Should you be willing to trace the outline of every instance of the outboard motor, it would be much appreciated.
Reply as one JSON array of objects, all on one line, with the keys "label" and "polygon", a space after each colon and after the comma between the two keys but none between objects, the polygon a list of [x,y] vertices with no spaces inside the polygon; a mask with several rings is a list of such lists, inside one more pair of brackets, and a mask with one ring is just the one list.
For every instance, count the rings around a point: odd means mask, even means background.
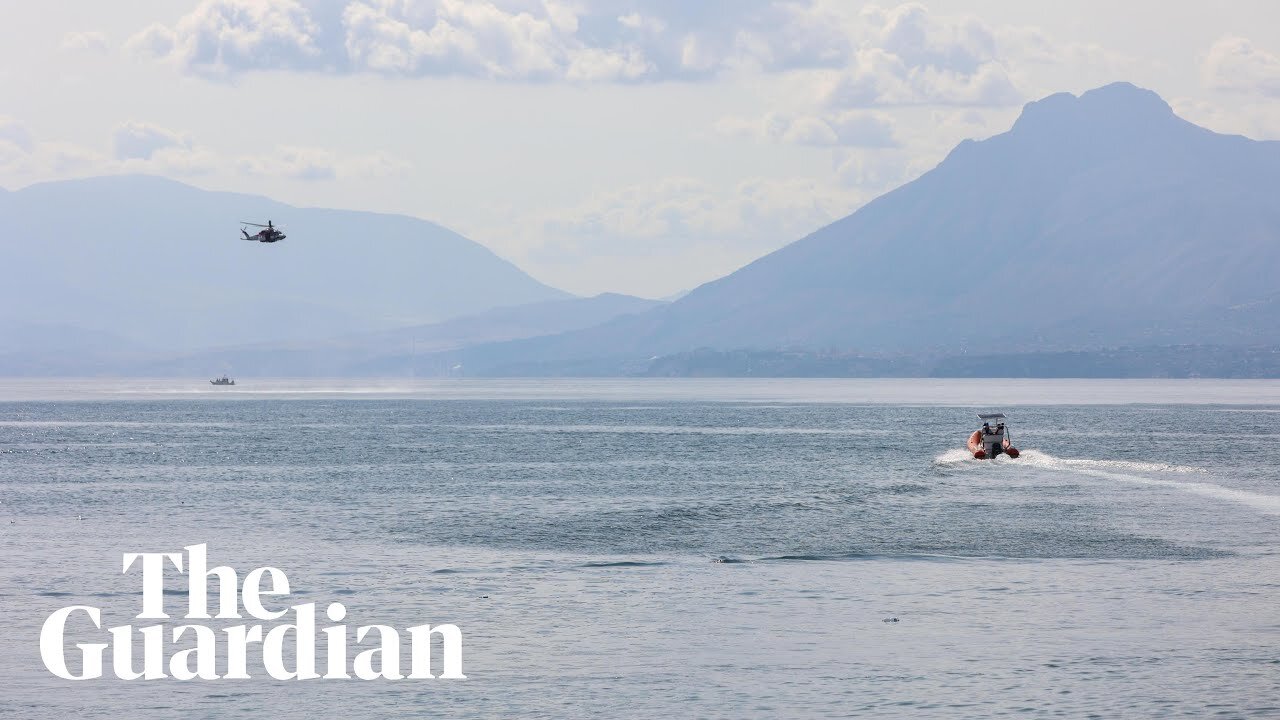
[{"label": "outboard motor", "polygon": [[1004,447],[1005,431],[1002,423],[993,429],[989,428],[984,428],[982,435],[982,440],[983,448],[988,458],[993,458],[1000,454],[1004,453]]}]

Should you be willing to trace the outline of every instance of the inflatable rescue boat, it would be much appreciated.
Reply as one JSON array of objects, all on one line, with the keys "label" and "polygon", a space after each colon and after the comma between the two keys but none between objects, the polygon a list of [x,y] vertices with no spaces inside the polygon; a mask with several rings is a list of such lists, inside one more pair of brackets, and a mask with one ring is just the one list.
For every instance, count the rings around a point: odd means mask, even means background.
[{"label": "inflatable rescue boat", "polygon": [[967,447],[975,459],[992,459],[1001,454],[1008,455],[1011,459],[1019,457],[1019,451],[1012,445],[1010,433],[1005,422],[1006,416],[1001,413],[977,415],[983,423],[981,428],[973,432],[969,437]]}]

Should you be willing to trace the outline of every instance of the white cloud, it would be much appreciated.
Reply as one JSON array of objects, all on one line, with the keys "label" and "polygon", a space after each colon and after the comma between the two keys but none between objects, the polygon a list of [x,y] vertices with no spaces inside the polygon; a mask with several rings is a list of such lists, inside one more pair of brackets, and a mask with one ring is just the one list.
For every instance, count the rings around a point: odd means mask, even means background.
[{"label": "white cloud", "polygon": [[112,134],[113,153],[118,160],[140,159],[147,160],[158,151],[167,148],[189,149],[192,144],[190,137],[184,134],[180,134],[155,125],[133,121],[129,121],[116,127]]},{"label": "white cloud", "polygon": [[331,180],[336,179],[338,171],[337,157],[333,152],[320,148],[289,146],[280,146],[271,155],[242,157],[237,162],[237,168],[244,174],[255,176],[275,176],[298,180]]},{"label": "white cloud", "polygon": [[[845,151],[836,156],[837,174],[841,183],[847,186],[859,188],[873,197],[896,187],[917,176],[929,168],[922,167],[918,157],[895,151],[858,151]],[[932,163],[925,160],[924,165],[932,165]]]},{"label": "white cloud", "polygon": [[39,141],[26,148],[0,138],[0,170],[9,176],[42,179],[99,172],[110,164],[108,159],[93,150],[69,143],[59,142]]},{"label": "white cloud", "polygon": [[717,130],[726,135],[794,144],[798,145],[866,147],[872,148],[895,147],[899,144],[895,135],[893,119],[885,113],[865,111],[842,111],[813,115],[791,115],[784,113],[768,113],[757,121],[736,117],[726,117],[717,123]]},{"label": "white cloud", "polygon": [[[346,51],[353,68],[390,73],[417,74],[465,74],[497,79],[539,80],[563,77],[578,53],[590,50],[574,39],[578,19],[567,7],[546,3],[537,14],[525,8],[509,11],[491,2],[471,0],[367,0],[349,4],[343,12]],[[597,50],[578,65],[581,76],[597,75],[611,63],[614,69],[602,71],[610,77],[625,73],[630,61],[609,57],[605,51]]]},{"label": "white cloud", "polygon": [[[1002,26],[995,29],[999,55],[1004,58],[1016,59],[1018,63],[1070,68],[1077,75],[1098,77],[1097,83],[1103,83],[1114,79],[1117,75],[1126,76],[1132,73],[1145,72],[1158,64],[1153,62],[1140,60],[1093,43],[1059,40],[1045,33],[1041,28],[1022,26]],[[1053,88],[1049,92],[1062,88]]]},{"label": "white cloud", "polygon": [[13,173],[28,157],[29,151],[22,148],[8,140],[0,139],[0,169],[6,172]]},{"label": "white cloud", "polygon": [[196,146],[192,147],[168,147],[157,150],[147,160],[135,159],[125,160],[120,168],[127,172],[139,172],[180,177],[207,174],[219,170],[224,164],[219,156],[209,148]]},{"label": "white cloud", "polygon": [[972,73],[931,65],[910,65],[902,58],[879,47],[861,51],[848,69],[826,79],[820,92],[825,105],[834,108],[862,108],[876,106],[921,105],[1002,106],[1021,104],[1025,97],[1014,85],[1003,65],[993,61],[980,64]]},{"label": "white cloud", "polygon": [[[993,27],[973,17],[935,14],[919,3],[909,3],[887,9],[872,4],[860,9],[847,4],[815,0],[809,4],[792,6],[790,17],[769,34],[777,69],[791,68],[832,69],[816,76],[825,105],[834,108],[858,108],[903,105],[999,105],[1020,104],[1024,98],[1013,82],[1008,66],[1015,61],[1001,40],[1007,29]],[[796,43],[790,38],[817,38],[806,53],[787,48]]]},{"label": "white cloud", "polygon": [[1241,135],[1260,140],[1280,140],[1280,102],[1261,96],[1254,102],[1234,103],[1224,106],[1188,97],[1174,98],[1170,103],[1177,115],[1201,126],[1220,133]]},{"label": "white cloud", "polygon": [[95,151],[69,143],[54,141],[44,141],[32,136],[21,122],[11,117],[0,116],[0,171],[15,177],[36,177],[41,178],[79,173],[102,167],[107,163],[107,159]]},{"label": "white cloud", "polygon": [[751,33],[767,46],[767,52],[757,52],[758,56],[766,60],[766,67],[776,70],[785,70],[807,68],[833,68],[843,66],[856,50],[858,19],[847,3],[814,0],[813,2],[775,3],[751,29]]},{"label": "white cloud", "polygon": [[1280,57],[1256,48],[1250,40],[1236,36],[1226,36],[1215,42],[1203,59],[1202,70],[1206,84],[1214,89],[1251,93],[1272,97],[1280,97]]},{"label": "white cloud", "polygon": [[170,62],[187,71],[218,75],[247,70],[280,69],[322,69],[325,59],[316,40],[319,30],[306,8],[295,0],[202,0],[195,10],[182,18],[172,27],[156,23],[129,38],[124,46],[129,50]]},{"label": "white cloud", "polygon": [[632,48],[617,52],[593,48],[588,48],[574,52],[565,74],[567,80],[582,81],[636,80],[653,71],[653,65],[647,61],[638,49]]},{"label": "white cloud", "polygon": [[[830,70],[843,73],[829,94],[844,108],[883,104],[1005,104],[1021,100],[1005,67],[1000,31],[973,18],[936,15],[915,2],[886,10],[874,5],[863,10],[834,0],[750,0],[679,7],[659,2],[626,3],[615,1],[570,4],[548,0],[331,0],[335,11],[313,15],[296,0],[203,0],[195,10],[172,26],[156,24],[134,35],[126,45],[135,51],[170,60],[185,70],[211,74],[274,69],[375,73],[407,76],[456,75],[511,81],[586,81],[621,82],[712,79],[723,73]],[[1026,33],[1012,35],[1020,46]]]},{"label": "white cloud", "polygon": [[756,178],[739,183],[734,189],[734,199],[731,204],[742,227],[731,230],[733,234],[741,233],[771,248],[780,247],[849,214],[868,199],[864,194],[850,191],[846,188],[833,187],[809,178],[776,179],[772,178]]},{"label": "white cloud", "polygon": [[810,116],[801,116],[793,118],[785,118],[775,115],[766,119],[764,126],[766,134],[787,143],[806,145],[833,146],[840,143],[840,138],[828,122],[821,118]]},{"label": "white cloud", "polygon": [[665,22],[656,17],[642,15],[637,12],[633,12],[626,15],[620,16],[616,19],[620,25],[634,31],[658,34],[666,30],[667,26]]},{"label": "white cloud", "polygon": [[[576,11],[567,5],[551,2],[489,2],[482,0],[361,0],[348,4],[343,11],[344,48],[350,69],[400,75],[462,75],[504,80],[634,81],[656,69],[636,43],[617,41],[607,45],[591,45],[578,38],[579,20]],[[617,19],[618,26],[629,31],[661,32],[661,22],[632,14]]]},{"label": "white cloud", "polygon": [[692,178],[669,178],[656,183],[639,185],[597,195],[575,207],[543,214],[530,223],[541,230],[544,247],[566,251],[645,252],[656,246],[731,245],[744,250],[779,247],[852,211],[862,199],[858,193],[806,179],[750,179],[726,188]]},{"label": "white cloud", "polygon": [[979,140],[1007,130],[1015,120],[1020,110],[1013,108],[992,109],[968,107],[970,108],[947,108],[935,110],[930,113],[927,128],[927,143],[920,142],[918,145],[940,151],[948,152],[962,140],[971,139]]},{"label": "white cloud", "polygon": [[909,67],[932,67],[966,75],[975,74],[986,64],[996,59],[997,50],[994,30],[975,18],[946,18],[933,15],[921,4],[909,3],[887,11],[872,5],[862,13],[877,47],[899,58]]},{"label": "white cloud", "polygon": [[128,121],[117,126],[112,133],[112,150],[119,169],[126,172],[151,173],[172,176],[188,176],[209,173],[218,169],[222,163],[216,153],[208,148],[196,145],[189,134],[176,132],[156,125],[135,121]]},{"label": "white cloud", "polygon": [[410,162],[386,153],[343,153],[317,147],[279,146],[265,155],[237,155],[221,152],[195,141],[190,134],[139,121],[127,121],[116,126],[110,134],[111,155],[107,156],[93,149],[72,143],[34,139],[16,119],[0,116],[0,171],[18,177],[41,179],[89,174],[144,173],[180,177],[218,173],[225,175],[236,174],[313,181],[344,179],[369,179],[400,176],[411,170]]},{"label": "white cloud", "polygon": [[346,178],[371,178],[393,176],[405,173],[411,167],[408,163],[385,154],[359,155],[345,155],[323,148],[296,146],[278,146],[270,154],[240,157],[234,162],[236,170],[246,175],[264,177],[277,177],[295,180],[322,181]]},{"label": "white cloud", "polygon": [[0,142],[6,143],[23,152],[30,152],[33,144],[32,138],[26,127],[16,119],[6,116],[0,116]]},{"label": "white cloud", "polygon": [[46,167],[54,174],[60,176],[74,175],[100,168],[106,164],[106,158],[94,150],[73,144],[55,141],[38,143],[33,153],[33,159],[37,167]]},{"label": "white cloud", "polygon": [[716,204],[708,199],[712,189],[699,181],[687,178],[670,178],[652,185],[634,186],[600,195],[574,208],[547,216],[542,223],[543,229],[553,237],[562,237],[576,245],[605,238],[623,238],[653,240],[686,236],[693,233],[716,233],[722,230],[719,226],[724,217],[715,215]]},{"label": "white cloud", "polygon": [[412,165],[408,161],[383,153],[374,154],[346,156],[339,159],[339,176],[346,177],[378,178],[403,176],[412,170]]},{"label": "white cloud", "polygon": [[105,53],[108,49],[108,41],[105,33],[94,31],[85,31],[83,32],[69,32],[65,34],[60,46],[62,50],[73,52]]},{"label": "white cloud", "polygon": [[715,68],[720,61],[722,53],[705,39],[693,34],[687,34],[682,41],[680,49],[680,68],[686,70],[690,70],[696,73],[705,73]]},{"label": "white cloud", "polygon": [[895,135],[893,118],[885,113],[849,111],[829,116],[826,121],[834,132],[839,145],[855,147],[878,148],[896,147],[900,144]]},{"label": "white cloud", "polygon": [[177,43],[177,35],[173,29],[158,23],[154,23],[127,39],[124,46],[126,50],[140,55],[163,59],[168,59],[174,51]]},{"label": "white cloud", "polygon": [[804,178],[753,178],[728,186],[693,178],[675,177],[595,194],[575,206],[504,217],[497,226],[473,232],[473,237],[502,239],[493,245],[539,276],[582,293],[611,291],[646,293],[659,296],[687,289],[732,271],[853,211],[869,198],[858,190]]}]

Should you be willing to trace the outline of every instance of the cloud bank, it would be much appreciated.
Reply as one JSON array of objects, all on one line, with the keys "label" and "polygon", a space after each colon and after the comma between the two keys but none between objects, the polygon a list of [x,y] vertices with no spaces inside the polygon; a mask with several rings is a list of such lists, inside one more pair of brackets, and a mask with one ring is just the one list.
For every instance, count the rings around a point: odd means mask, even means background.
[{"label": "cloud bank", "polygon": [[1257,94],[1280,99],[1280,58],[1257,48],[1246,38],[1235,36],[1226,36],[1217,41],[1209,50],[1203,61],[1202,69],[1207,85],[1215,89]]},{"label": "cloud bank", "polygon": [[995,28],[975,18],[937,15],[916,2],[890,8],[815,0],[708,0],[693,5],[664,0],[569,2],[558,0],[342,0],[204,0],[173,25],[154,24],[135,33],[125,44],[130,51],[166,62],[191,74],[222,76],[259,71],[366,73],[404,77],[459,76],[514,82],[699,82],[727,73],[824,71],[822,95],[831,108],[848,109],[900,104],[1009,105],[1023,100],[1008,69],[1010,50],[1021,50],[1027,33]]},{"label": "cloud bank", "polygon": [[383,153],[365,154],[340,153],[322,148],[280,145],[263,154],[251,155],[221,152],[197,142],[191,134],[132,119],[118,125],[110,133],[110,155],[77,144],[36,138],[16,119],[0,115],[0,171],[15,176],[61,176],[69,174],[149,173],[181,177],[198,176],[217,172],[255,177],[270,177],[304,181],[400,176],[412,168],[407,161]]}]

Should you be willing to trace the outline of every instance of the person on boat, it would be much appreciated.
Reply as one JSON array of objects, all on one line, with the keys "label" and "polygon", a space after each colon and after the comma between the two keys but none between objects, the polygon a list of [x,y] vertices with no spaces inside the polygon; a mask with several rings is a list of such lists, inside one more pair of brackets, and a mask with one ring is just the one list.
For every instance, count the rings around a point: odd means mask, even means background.
[{"label": "person on boat", "polygon": [[1004,423],[1000,423],[993,429],[989,424],[984,422],[982,428],[973,432],[969,438],[967,445],[977,458],[983,458],[994,457],[1002,453],[1007,453],[1016,458],[1016,454],[1007,452],[1012,449],[1012,444],[1005,431]]}]

